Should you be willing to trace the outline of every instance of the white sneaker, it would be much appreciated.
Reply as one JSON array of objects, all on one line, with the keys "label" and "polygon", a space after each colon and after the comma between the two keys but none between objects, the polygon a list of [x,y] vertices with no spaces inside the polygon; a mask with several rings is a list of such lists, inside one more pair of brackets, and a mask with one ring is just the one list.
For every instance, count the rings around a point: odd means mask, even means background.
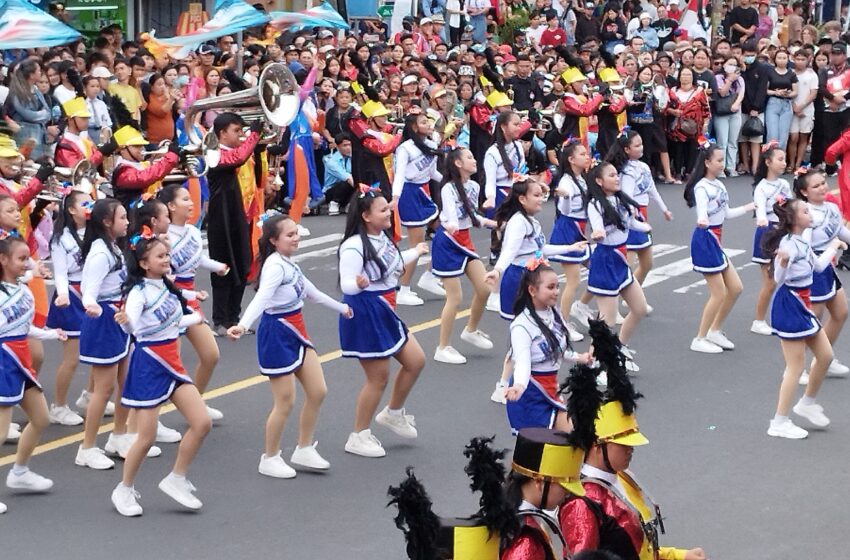
[{"label": "white sneaker", "polygon": [[571,342],[579,342],[585,339],[584,335],[577,330],[577,326],[572,322],[567,322],[566,326],[569,338]]},{"label": "white sneaker", "polygon": [[181,433],[175,429],[169,428],[158,421],[156,437],[155,441],[159,443],[175,443],[181,441],[182,437]]},{"label": "white sneaker", "polygon": [[461,340],[481,349],[488,350],[493,348],[493,344],[489,336],[479,329],[475,331],[471,332],[464,328],[460,336]]},{"label": "white sneaker", "polygon": [[707,340],[712,343],[724,350],[733,350],[735,347],[734,343],[729,340],[726,336],[724,332],[717,330],[709,330],[706,337]]},{"label": "white sneaker", "polygon": [[804,429],[797,426],[789,419],[779,422],[772,419],[767,433],[770,436],[791,439],[803,439],[808,436],[808,432]]},{"label": "white sneaker", "polygon": [[2,514],[6,512],[7,511],[7,507],[4,503],[0,502],[0,514]]},{"label": "white sneaker", "polygon": [[53,488],[53,481],[30,470],[20,475],[15,475],[11,469],[6,477],[6,484],[7,488],[27,491],[32,492],[44,492]]},{"label": "white sneaker", "polygon": [[651,315],[654,311],[654,307],[647,303],[646,306],[646,315]]},{"label": "white sneaker", "polygon": [[84,449],[80,445],[75,458],[75,465],[86,467],[96,470],[105,470],[113,468],[114,464],[113,460],[107,457],[102,449],[95,447]]},{"label": "white sneaker", "polygon": [[415,292],[409,291],[399,291],[396,295],[396,305],[413,306],[419,306],[424,305],[424,300],[418,297]]},{"label": "white sneaker", "polygon": [[468,360],[455,349],[451,346],[446,346],[444,347],[437,347],[434,356],[434,361],[450,364],[465,364]]},{"label": "white sneaker", "polygon": [[51,403],[49,413],[49,420],[51,424],[58,424],[68,426],[75,426],[83,424],[84,420],[81,416],[72,411],[69,406],[65,405],[59,406]]},{"label": "white sneaker", "polygon": [[490,401],[501,404],[506,404],[506,400],[505,391],[507,387],[503,384],[501,382],[497,382],[496,386],[493,392],[490,397]]},{"label": "white sneaker", "polygon": [[692,351],[710,354],[719,354],[723,352],[722,348],[707,338],[696,337],[691,341],[690,350]]},{"label": "white sneaker", "polygon": [[328,215],[331,216],[335,216],[340,214],[340,208],[339,203],[335,201],[332,201],[328,203]]},{"label": "white sneaker", "polygon": [[281,456],[281,452],[279,450],[276,455],[269,457],[264,454],[262,456],[258,468],[259,473],[269,477],[287,479],[295,477],[297,473],[294,469],[285,463]]},{"label": "white sneaker", "polygon": [[[128,433],[119,435],[111,433],[104,448],[105,453],[116,455],[125,459],[136,438],[136,434],[130,434]],[[162,449],[153,444],[145,456],[151,458],[159,457],[162,453]]]},{"label": "white sneaker", "polygon": [[822,406],[816,403],[805,405],[798,401],[792,409],[794,413],[806,419],[814,425],[821,428],[827,427],[830,423],[829,418],[825,416]]},{"label": "white sneaker", "polygon": [[772,328],[765,321],[753,320],[751,327],[751,332],[762,335],[769,336],[773,334]]},{"label": "white sneaker", "polygon": [[7,433],[6,442],[7,443],[17,442],[20,439],[21,433],[20,425],[16,423],[10,423]]},{"label": "white sneaker", "polygon": [[306,447],[296,446],[291,458],[291,463],[307,468],[321,470],[328,470],[331,464],[327,461],[317,452],[316,448],[318,441],[313,444]]},{"label": "white sneaker", "polygon": [[625,362],[625,367],[628,372],[636,373],[640,371],[640,368],[633,359],[629,358],[627,358]]},{"label": "white sneaker", "polygon": [[185,477],[178,477],[170,472],[166,477],[161,480],[158,486],[164,493],[188,509],[197,510],[201,509],[203,503],[192,493],[197,490],[192,483]]},{"label": "white sneaker", "polygon": [[121,515],[129,517],[138,516],[142,515],[143,509],[138,502],[140,495],[133,487],[128,487],[119,482],[111,494],[111,499],[114,506]]},{"label": "white sneaker", "polygon": [[635,350],[630,348],[628,345],[623,344],[622,343],[621,348],[622,353],[627,357],[625,358],[631,359],[633,360],[636,354]]},{"label": "white sneaker", "polygon": [[206,407],[206,411],[210,419],[214,421],[223,419],[223,413],[219,410],[214,408],[207,405]]},{"label": "white sneaker", "polygon": [[850,372],[850,368],[842,363],[837,359],[833,359],[828,368],[827,373],[830,377],[842,377],[847,376]]},{"label": "white sneaker", "polygon": [[[75,401],[75,405],[81,412],[84,417],[90,400],[90,393],[84,389],[81,393],[80,397]],[[107,402],[104,412],[104,416],[114,416],[115,408],[115,403],[111,400]]]},{"label": "white sneaker", "polygon": [[375,418],[375,422],[389,429],[398,435],[404,438],[412,439],[417,437],[418,433],[415,427],[415,421],[413,415],[407,415],[404,408],[401,409],[401,414],[391,414],[387,405]]},{"label": "white sneaker", "polygon": [[809,377],[808,370],[804,369],[798,381],[798,384],[804,386],[808,385],[809,379]]},{"label": "white sneaker", "polygon": [[488,297],[485,306],[486,310],[498,313],[501,309],[500,300],[500,295],[497,293],[491,293]]},{"label": "white sneaker", "polygon": [[379,440],[372,434],[370,429],[366,429],[358,433],[352,432],[349,437],[345,447],[346,452],[365,457],[374,458],[384,457],[386,453]]},{"label": "white sneaker", "polygon": [[417,282],[417,286],[428,292],[441,297],[445,297],[445,290],[438,279],[434,276],[430,270],[426,270],[420,277]]},{"label": "white sneaker", "polygon": [[607,373],[606,371],[602,371],[598,374],[597,379],[597,386],[603,387],[607,387],[608,378],[607,377]]},{"label": "white sneaker", "polygon": [[114,416],[115,412],[115,406],[114,402],[111,400],[109,401],[108,401],[104,410],[104,417],[110,417]]},{"label": "white sneaker", "polygon": [[300,237],[307,237],[311,235],[311,233],[309,229],[303,226],[299,223],[298,225],[297,223],[297,230]]},{"label": "white sneaker", "polygon": [[588,319],[593,316],[593,310],[586,304],[580,301],[574,301],[570,310],[570,315],[574,318],[585,328],[589,328],[589,324]]}]

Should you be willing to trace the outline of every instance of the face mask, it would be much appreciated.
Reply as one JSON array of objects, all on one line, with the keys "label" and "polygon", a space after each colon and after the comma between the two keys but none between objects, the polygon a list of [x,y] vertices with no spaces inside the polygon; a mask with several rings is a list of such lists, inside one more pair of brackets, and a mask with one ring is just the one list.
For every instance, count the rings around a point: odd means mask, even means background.
[{"label": "face mask", "polygon": [[186,75],[181,75],[176,78],[173,82],[176,87],[183,87],[187,85],[190,78]]},{"label": "face mask", "polygon": [[726,65],[725,67],[724,65],[724,71],[729,74],[736,72],[737,68],[737,66],[730,65]]},{"label": "face mask", "polygon": [[754,63],[756,59],[756,57],[754,56],[745,56],[744,59],[745,64],[747,64],[749,65]]}]

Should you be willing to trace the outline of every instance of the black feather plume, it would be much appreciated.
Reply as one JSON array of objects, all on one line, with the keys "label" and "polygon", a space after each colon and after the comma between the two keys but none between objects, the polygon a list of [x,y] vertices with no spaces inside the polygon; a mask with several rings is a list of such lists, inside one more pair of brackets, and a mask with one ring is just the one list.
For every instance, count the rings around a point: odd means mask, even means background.
[{"label": "black feather plume", "polygon": [[484,50],[484,54],[488,65],[495,71],[498,65],[495,59],[495,53],[493,49],[488,47]]},{"label": "black feather plume", "polygon": [[620,402],[625,414],[632,414],[636,408],[636,401],[643,396],[635,390],[625,366],[626,357],[622,350],[622,343],[604,321],[590,319],[589,324],[589,333],[591,337],[594,357],[598,360],[602,368],[607,374],[607,386],[606,401],[616,400]]},{"label": "black feather plume", "polygon": [[596,442],[595,422],[603,399],[602,394],[597,385],[597,379],[600,369],[583,364],[576,364],[570,371],[570,375],[561,387],[559,392],[568,394],[566,404],[569,417],[573,427],[572,432],[568,435],[571,445],[587,450]]},{"label": "black feather plume", "polygon": [[555,47],[555,49],[559,56],[564,59],[568,66],[577,68],[581,69],[583,65],[582,61],[572,53],[570,49],[564,45],[559,45]]},{"label": "black feather plume", "polygon": [[122,100],[116,95],[111,95],[109,107],[113,117],[113,130],[117,130],[123,126],[132,126],[138,129],[139,125]]},{"label": "black feather plume", "polygon": [[491,445],[495,436],[487,438],[478,437],[471,440],[464,450],[464,456],[470,460],[464,470],[471,480],[470,486],[473,492],[480,492],[481,496],[479,501],[480,509],[473,517],[479,520],[490,529],[491,533],[503,533],[517,525],[518,521],[516,512],[507,499],[503,486],[506,476],[506,469],[503,462],[506,451],[493,449]]},{"label": "black feather plume", "polygon": [[505,92],[505,88],[500,75],[492,68],[488,65],[483,65],[482,72],[483,76],[493,83],[494,86],[498,91]]},{"label": "black feather plume", "polygon": [[410,560],[437,560],[437,549],[436,544],[440,527],[439,518],[433,513],[431,500],[421,482],[415,477],[412,467],[408,467],[406,471],[407,477],[398,487],[389,487],[388,494],[391,498],[387,506],[395,505],[398,509],[398,513],[394,519],[396,526],[404,533],[407,543],[407,553]]},{"label": "black feather plume", "polygon": [[423,66],[428,73],[430,73],[434,80],[435,81],[442,84],[443,83],[443,79],[440,74],[438,69],[433,62],[430,57],[424,57],[422,61]]},{"label": "black feather plume", "polygon": [[369,99],[377,102],[381,100],[378,93],[372,85],[369,80],[365,74],[361,72],[362,73],[358,73],[357,79],[358,83],[362,86],[364,92]]},{"label": "black feather plume", "polygon": [[603,49],[599,49],[600,58],[602,59],[608,69],[609,68],[616,69],[617,65],[614,56],[607,49],[601,48]]}]

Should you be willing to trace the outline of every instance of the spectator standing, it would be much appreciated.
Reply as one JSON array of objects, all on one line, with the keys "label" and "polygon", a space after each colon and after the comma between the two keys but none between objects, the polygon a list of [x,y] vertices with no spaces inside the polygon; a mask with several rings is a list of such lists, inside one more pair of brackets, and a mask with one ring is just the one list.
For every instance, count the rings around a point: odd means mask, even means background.
[{"label": "spectator standing", "polygon": [[176,100],[172,90],[166,87],[165,80],[162,74],[154,74],[150,80],[151,88],[147,105],[145,109],[145,131],[148,142],[152,144],[158,144],[164,140],[173,140],[175,135],[175,123],[172,112]]},{"label": "spectator standing", "polygon": [[52,117],[50,108],[43,94],[37,89],[36,84],[43,76],[42,70],[38,62],[32,59],[27,59],[17,66],[11,80],[7,102],[10,109],[8,115],[19,126],[19,130],[15,133],[15,140],[19,146],[23,146],[30,140],[34,142],[30,158],[37,159],[43,155],[46,142],[46,125],[50,122]]},{"label": "spectator standing", "polygon": [[649,13],[645,12],[640,15],[639,20],[640,24],[638,28],[635,32],[634,37],[639,37],[644,40],[644,50],[656,51],[659,47],[659,39],[657,31],[654,27],[651,26],[651,18]]},{"label": "spectator standing", "polygon": [[449,37],[449,41],[452,46],[459,46],[460,40],[466,18],[466,0],[446,0],[446,12],[448,19]]},{"label": "spectator standing", "polygon": [[731,177],[739,176],[736,170],[738,155],[738,140],[742,122],[742,115],[741,111],[745,93],[745,83],[742,77],[739,61],[736,57],[728,57],[723,63],[722,73],[716,74],[715,103],[712,118],[718,147],[725,153],[725,174]]},{"label": "spectator standing", "polygon": [[531,110],[533,107],[542,108],[542,102],[544,95],[537,81],[531,77],[532,69],[532,63],[528,55],[524,54],[520,54],[517,58],[517,74],[514,76],[505,80],[505,85],[509,88],[513,90],[513,104],[514,110],[521,111]]},{"label": "spectator standing", "polygon": [[790,133],[787,151],[788,172],[793,171],[801,165],[807,149],[810,136],[814,128],[815,102],[818,92],[818,77],[809,65],[809,54],[807,50],[801,49],[794,54],[794,71],[798,79],[797,94],[793,101],[792,109],[793,115],[790,128]]},{"label": "spectator standing", "polygon": [[655,30],[658,38],[659,44],[663,46],[665,43],[674,39],[676,30],[678,29],[678,21],[670,16],[666,6],[659,6],[657,9],[658,19],[651,24]]},{"label": "spectator standing", "polygon": [[[828,84],[830,80],[841,77],[850,70],[847,65],[847,45],[840,41],[832,44],[830,55],[830,64],[819,71],[819,88],[824,100],[825,109],[823,133],[824,149],[830,146],[850,124],[850,104],[847,99],[848,94],[846,90],[832,91]],[[827,168],[830,173],[834,172],[834,167]]]},{"label": "spectator standing", "polygon": [[486,21],[487,15],[491,8],[490,0],[466,0],[467,10],[467,14],[469,17],[469,22],[473,29],[472,39],[475,44],[484,45],[486,41]]},{"label": "spectator standing", "polygon": [[540,40],[540,46],[544,48],[549,47],[553,47],[561,45],[566,45],[566,41],[567,35],[565,30],[559,26],[557,12],[551,10],[546,14],[547,22],[547,28],[542,32]]},{"label": "spectator standing", "polygon": [[[757,60],[755,39],[745,42],[742,49],[743,61],[746,67],[742,75],[745,83],[745,94],[742,106],[742,117],[745,122],[748,117],[757,117],[764,124],[764,112],[767,99],[767,90],[769,66]],[[760,154],[759,146],[762,144],[763,136],[739,138],[742,167],[743,171],[748,174],[756,172]]]},{"label": "spectator standing", "polygon": [[605,8],[605,14],[601,24],[600,37],[603,43],[603,48],[609,53],[614,54],[615,47],[619,45],[624,45],[626,34],[626,28],[619,11],[619,5],[612,3],[608,3]]},{"label": "spectator standing", "polygon": [[759,23],[759,14],[750,4],[750,0],[739,0],[738,5],[730,11],[728,18],[728,22],[730,35],[730,41],[734,44],[743,43],[754,36]]}]

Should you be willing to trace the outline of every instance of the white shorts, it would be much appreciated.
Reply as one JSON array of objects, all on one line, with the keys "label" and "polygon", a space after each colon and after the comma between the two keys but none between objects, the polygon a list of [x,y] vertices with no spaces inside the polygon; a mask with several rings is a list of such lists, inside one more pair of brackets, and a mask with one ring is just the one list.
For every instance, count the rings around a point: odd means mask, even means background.
[{"label": "white shorts", "polygon": [[790,127],[790,133],[798,133],[809,134],[813,131],[814,125],[814,113],[810,115],[793,115]]}]

